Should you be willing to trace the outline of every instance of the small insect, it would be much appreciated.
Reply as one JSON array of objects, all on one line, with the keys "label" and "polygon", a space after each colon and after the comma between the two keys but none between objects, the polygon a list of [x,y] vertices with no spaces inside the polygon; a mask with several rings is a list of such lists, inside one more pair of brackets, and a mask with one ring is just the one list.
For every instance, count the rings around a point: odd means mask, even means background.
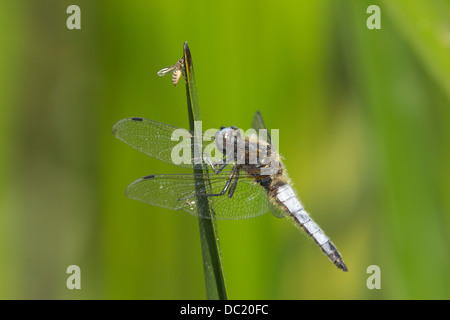
[{"label": "small insect", "polygon": [[172,72],[172,82],[176,87],[182,75],[184,78],[184,59],[180,58],[175,65],[170,66],[170,67],[163,68],[157,72],[158,76],[164,76]]}]

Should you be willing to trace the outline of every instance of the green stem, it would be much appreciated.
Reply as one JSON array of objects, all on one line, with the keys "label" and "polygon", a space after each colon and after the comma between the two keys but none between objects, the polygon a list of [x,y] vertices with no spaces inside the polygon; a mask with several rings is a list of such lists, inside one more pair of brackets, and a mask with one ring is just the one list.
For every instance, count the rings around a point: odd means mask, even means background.
[{"label": "green stem", "polygon": [[[207,299],[212,300],[227,300],[227,295],[223,272],[218,233],[214,213],[209,206],[208,197],[197,197],[200,235],[205,283]],[[195,132],[195,122],[201,120],[196,89],[193,65],[190,51],[187,42],[184,43],[184,72],[186,79],[186,89],[190,131]],[[208,174],[208,170],[205,166],[199,165],[193,169],[195,174]],[[197,179],[196,184],[196,190],[205,190],[204,185],[204,180]],[[193,138],[192,145],[192,153],[194,154],[194,147],[195,141]],[[202,153],[202,148],[198,150]],[[202,217],[210,217],[209,219]]]}]

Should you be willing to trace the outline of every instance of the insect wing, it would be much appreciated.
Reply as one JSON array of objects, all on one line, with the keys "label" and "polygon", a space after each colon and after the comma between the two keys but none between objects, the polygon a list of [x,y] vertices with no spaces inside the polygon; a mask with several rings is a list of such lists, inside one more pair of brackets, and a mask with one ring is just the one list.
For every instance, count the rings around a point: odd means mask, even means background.
[{"label": "insect wing", "polygon": [[[260,111],[257,111],[254,116],[252,124],[252,128],[258,131],[263,129],[267,130],[267,141],[270,145],[271,141],[271,137],[265,124],[261,114]],[[280,207],[276,205],[270,204],[270,210],[273,215],[278,218],[283,218],[286,216],[286,212]]]},{"label": "insect wing", "polygon": [[114,125],[111,132],[120,140],[126,143],[132,147],[146,154],[164,162],[182,167],[190,168],[194,167],[192,163],[182,164],[184,163],[176,164],[172,159],[172,152],[180,142],[177,140],[173,142],[171,138],[177,130],[181,130],[180,133],[185,133],[186,137],[190,137],[192,136],[189,131],[174,126],[151,120],[140,118],[127,118],[121,120]]},{"label": "insect wing", "polygon": [[[174,174],[152,175],[134,181],[127,189],[126,193],[129,198],[141,201],[149,204],[174,210],[183,210],[193,215],[197,216],[199,211],[197,207],[197,192],[201,195],[212,194],[218,194],[223,190],[230,172],[223,172],[219,174],[208,175],[198,174]],[[227,193],[220,196],[207,196],[210,208],[215,212],[215,219],[222,220],[230,220],[255,217],[267,213],[269,206],[267,193],[263,187],[255,182],[251,177],[247,176],[240,177],[232,197],[228,197]],[[198,191],[196,191],[195,185],[198,180],[203,180],[205,187]]]},{"label": "insect wing", "polygon": [[[152,157],[170,164],[185,168],[193,168],[194,164],[198,164],[202,163],[202,150],[200,145],[198,155],[194,158],[192,158],[191,146],[193,134],[188,130],[156,121],[147,119],[134,117],[120,120],[113,126],[112,131],[114,136],[134,148]],[[214,143],[214,135],[211,133],[203,133],[203,136],[199,135],[199,139],[203,138],[202,147],[206,147],[209,144]]]},{"label": "insect wing", "polygon": [[264,121],[260,112],[258,111],[257,111],[254,116],[252,124],[252,128],[256,130],[259,135],[259,130],[266,130],[267,134],[267,141],[270,145],[271,141],[271,138],[267,128],[265,125]]},{"label": "insect wing", "polygon": [[157,73],[158,76],[164,76],[174,71],[175,69],[176,71],[176,65],[173,66],[160,69]]}]

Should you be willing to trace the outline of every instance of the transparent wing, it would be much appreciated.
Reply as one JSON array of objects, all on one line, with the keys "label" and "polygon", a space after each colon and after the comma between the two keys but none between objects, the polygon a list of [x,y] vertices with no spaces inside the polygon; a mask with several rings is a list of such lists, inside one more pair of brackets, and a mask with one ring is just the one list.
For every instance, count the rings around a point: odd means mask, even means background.
[{"label": "transparent wing", "polygon": [[[126,193],[129,198],[173,210],[183,210],[193,215],[198,215],[197,204],[197,197],[195,185],[197,181],[202,180],[207,187],[199,190],[200,194],[219,194],[223,190],[230,172],[222,172],[219,174],[208,175],[198,174],[173,174],[151,175],[134,181],[127,189]],[[266,213],[269,207],[269,203],[266,190],[249,176],[242,173],[239,178],[236,189],[231,198],[226,194],[219,196],[209,196],[207,197],[210,208],[214,211],[216,219],[223,220],[229,220],[256,217]]]},{"label": "transparent wing", "polygon": [[[269,145],[271,142],[271,138],[268,130],[265,124],[261,114],[260,111],[257,111],[254,116],[252,124],[252,128],[256,130],[265,129],[267,130],[267,138]],[[280,208],[280,207],[270,204],[270,210],[273,215],[278,218],[284,218],[286,215],[285,211]]]},{"label": "transparent wing", "polygon": [[266,127],[260,111],[257,111],[254,116],[253,119],[252,124],[252,128],[258,131],[261,129],[263,129],[267,130],[267,141],[270,145],[271,141],[271,138],[269,133]]},{"label": "transparent wing", "polygon": [[173,72],[176,68],[176,67],[174,64],[173,66],[160,69],[157,73],[158,76],[164,76],[168,74],[169,73]]},{"label": "transparent wing", "polygon": [[[113,135],[130,146],[146,154],[164,162],[186,168],[193,168],[193,164],[201,163],[201,149],[198,153],[197,159],[192,159],[191,144],[192,133],[188,130],[162,123],[157,121],[134,117],[120,120],[113,126],[112,131]],[[203,147],[210,143],[214,143],[214,135],[211,133],[203,133]],[[179,147],[183,141],[184,148]],[[178,158],[178,162],[173,160]]]}]

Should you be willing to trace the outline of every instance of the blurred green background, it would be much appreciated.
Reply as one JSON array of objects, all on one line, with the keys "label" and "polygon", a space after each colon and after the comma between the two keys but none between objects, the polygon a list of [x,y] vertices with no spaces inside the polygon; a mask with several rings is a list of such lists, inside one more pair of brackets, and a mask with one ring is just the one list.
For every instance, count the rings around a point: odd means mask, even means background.
[{"label": "blurred green background", "polygon": [[[175,63],[182,55],[183,44],[187,39],[192,53],[204,129],[232,125],[249,129],[254,112],[260,109],[269,128],[280,129],[280,151],[303,204],[343,254],[349,273],[340,272],[306,236],[286,220],[279,220],[269,214],[255,219],[218,222],[228,296],[233,299],[450,299],[450,2],[443,0],[400,0],[380,1],[350,0],[290,1],[98,1],[24,0],[0,2],[0,97],[0,299],[204,299],[205,293],[197,219],[189,215],[151,206],[125,198],[124,191],[130,182],[147,174],[180,172],[179,168],[156,161],[112,137],[111,126],[124,117],[139,116],[187,128],[188,124],[185,89],[171,85],[170,76],[160,79],[155,73],[161,68]],[[73,264],[81,267],[81,290],[66,289],[66,267]],[[66,29],[67,7],[73,3],[81,7],[81,30]],[[373,3],[381,7],[381,30],[368,30],[366,8]],[[381,290],[368,290],[366,267],[377,264],[381,269]]]}]

